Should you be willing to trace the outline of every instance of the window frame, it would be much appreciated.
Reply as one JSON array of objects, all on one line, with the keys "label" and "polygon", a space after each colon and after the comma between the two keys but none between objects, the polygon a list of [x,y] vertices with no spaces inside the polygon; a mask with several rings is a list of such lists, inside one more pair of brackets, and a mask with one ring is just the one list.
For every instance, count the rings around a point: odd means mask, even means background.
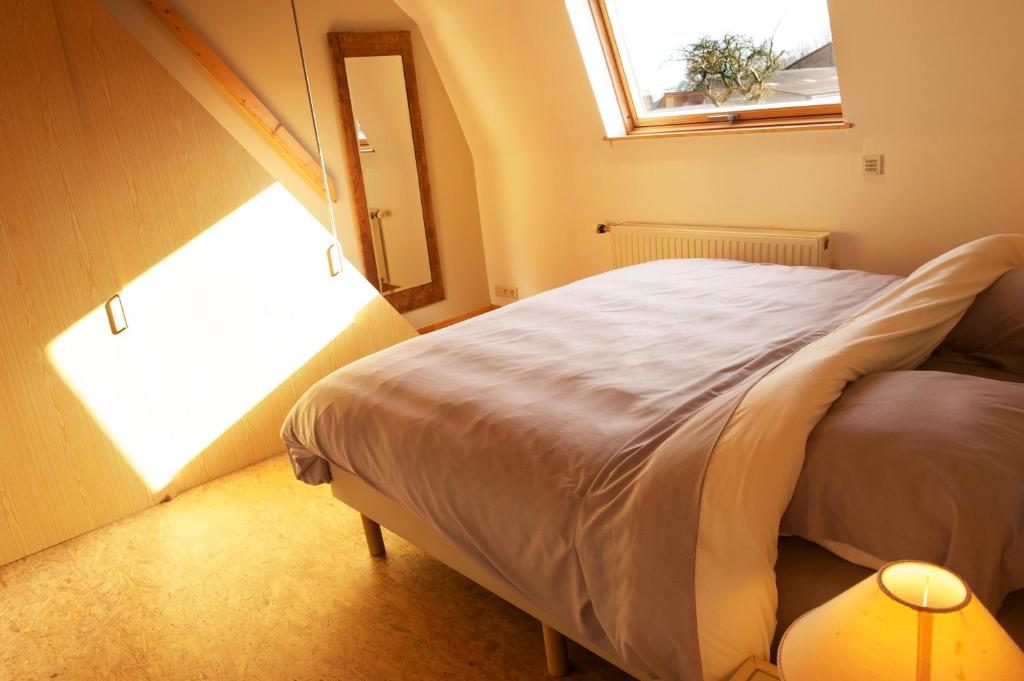
[{"label": "window frame", "polygon": [[[793,130],[850,128],[851,124],[844,120],[842,103],[782,106],[760,109],[684,114],[645,119],[638,115],[633,97],[605,0],[588,0],[599,40],[622,117],[626,138],[702,134],[743,133]],[[722,116],[732,116],[731,120],[710,120]],[[607,139],[622,139],[620,136]]]}]

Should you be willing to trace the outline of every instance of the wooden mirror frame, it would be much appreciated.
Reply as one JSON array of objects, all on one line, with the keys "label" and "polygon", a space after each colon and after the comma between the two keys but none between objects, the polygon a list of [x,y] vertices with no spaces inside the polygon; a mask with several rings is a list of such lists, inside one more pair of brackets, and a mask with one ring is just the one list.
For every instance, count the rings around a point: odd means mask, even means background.
[{"label": "wooden mirror frame", "polygon": [[428,172],[428,166],[412,49],[411,34],[407,31],[365,33],[335,32],[327,34],[335,71],[340,107],[340,127],[348,180],[351,189],[353,217],[359,229],[360,242],[367,279],[379,289],[379,278],[367,201],[345,61],[346,57],[400,56],[402,60],[417,172],[431,281],[384,296],[398,311],[404,312],[443,300],[445,296],[440,263]]}]

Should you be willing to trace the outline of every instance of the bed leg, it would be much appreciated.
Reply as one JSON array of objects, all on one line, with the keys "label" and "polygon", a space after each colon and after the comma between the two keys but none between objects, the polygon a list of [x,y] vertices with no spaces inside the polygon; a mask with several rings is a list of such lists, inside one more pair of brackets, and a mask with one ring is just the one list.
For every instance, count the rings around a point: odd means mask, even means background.
[{"label": "bed leg", "polygon": [[542,622],[542,628],[548,672],[551,676],[558,677],[567,675],[569,671],[569,664],[566,638],[560,633]]},{"label": "bed leg", "polygon": [[381,528],[378,523],[364,515],[361,515],[362,522],[365,536],[370,555],[374,557],[384,556],[385,552],[385,547]]}]

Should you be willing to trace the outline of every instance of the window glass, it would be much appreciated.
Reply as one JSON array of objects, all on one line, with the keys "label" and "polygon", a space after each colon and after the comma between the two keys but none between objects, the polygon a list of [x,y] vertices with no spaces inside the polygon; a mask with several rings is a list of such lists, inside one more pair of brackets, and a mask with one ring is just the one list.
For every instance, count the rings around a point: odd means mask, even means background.
[{"label": "window glass", "polygon": [[603,0],[626,85],[638,123],[659,123],[668,118],[697,114],[712,115],[731,112],[764,112],[795,107],[840,104],[840,95],[833,50],[827,0],[732,0],[728,3],[687,0]]}]

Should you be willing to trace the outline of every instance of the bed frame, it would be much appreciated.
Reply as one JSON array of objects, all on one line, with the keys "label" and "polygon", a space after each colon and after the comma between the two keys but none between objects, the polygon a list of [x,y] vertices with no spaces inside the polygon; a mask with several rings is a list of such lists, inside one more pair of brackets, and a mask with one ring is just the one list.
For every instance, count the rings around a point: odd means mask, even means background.
[{"label": "bed frame", "polygon": [[[501,578],[481,568],[453,544],[413,513],[369,486],[350,473],[331,464],[332,490],[335,497],[361,514],[368,548],[371,556],[380,557],[385,555],[382,525],[458,572],[541,622],[548,670],[552,676],[563,676],[569,672],[567,637],[638,679],[651,681],[650,677],[627,664],[612,652],[590,644],[581,633],[575,631],[559,616],[547,612],[526,599]],[[775,568],[779,596],[774,650],[781,634],[797,617],[834,597],[875,571],[849,563],[817,545],[795,537],[780,539],[778,562]],[[1011,594],[1012,608],[1000,611],[1000,619],[1017,641],[1024,643],[1024,590]]]},{"label": "bed frame", "polygon": [[376,557],[385,556],[385,547],[381,529],[382,525],[448,566],[541,622],[548,671],[551,676],[565,676],[569,670],[567,637],[626,672],[639,679],[650,681],[650,677],[634,669],[611,652],[589,644],[559,617],[546,612],[526,599],[509,585],[478,566],[454,545],[412,512],[386,497],[350,473],[331,464],[332,490],[335,497],[360,513],[370,555]]}]

